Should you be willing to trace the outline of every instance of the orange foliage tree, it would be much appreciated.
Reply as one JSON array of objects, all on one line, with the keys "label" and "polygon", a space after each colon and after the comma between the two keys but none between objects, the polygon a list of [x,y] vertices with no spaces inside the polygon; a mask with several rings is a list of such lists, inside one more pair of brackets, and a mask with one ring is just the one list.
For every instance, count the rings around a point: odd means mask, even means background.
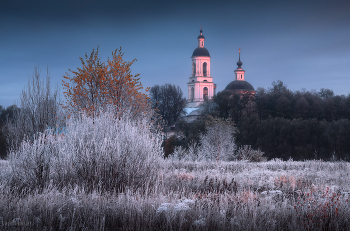
[{"label": "orange foliage tree", "polygon": [[116,110],[117,115],[122,115],[126,110],[130,110],[135,115],[145,112],[149,110],[148,96],[140,91],[143,88],[140,81],[139,74],[132,75],[130,67],[137,60],[127,61],[122,60],[124,54],[120,48],[112,52],[112,59],[108,58],[107,63],[101,61],[98,55],[98,46],[95,52],[94,48],[89,56],[85,52],[85,59],[81,58],[82,68],[77,68],[77,71],[68,70],[72,73],[71,77],[67,72],[63,81],[64,95],[66,99],[65,107],[69,114],[80,111],[84,111],[89,115],[94,115],[97,109],[103,110],[111,106]]}]

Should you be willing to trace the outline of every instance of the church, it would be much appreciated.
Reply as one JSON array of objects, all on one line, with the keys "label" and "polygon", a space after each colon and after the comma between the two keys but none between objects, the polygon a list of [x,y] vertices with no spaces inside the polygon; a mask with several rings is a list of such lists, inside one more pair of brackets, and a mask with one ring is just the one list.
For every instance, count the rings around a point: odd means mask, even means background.
[{"label": "church", "polygon": [[188,83],[188,108],[195,108],[197,107],[206,100],[211,99],[216,93],[216,84],[213,83],[213,77],[211,77],[210,66],[210,60],[211,58],[208,50],[205,48],[204,43],[205,38],[202,33],[202,29],[201,27],[200,34],[198,37],[198,47],[194,51],[192,55],[192,73]]},{"label": "church", "polygon": [[[198,47],[193,51],[192,58],[192,73],[188,83],[188,101],[187,108],[185,108],[188,117],[197,116],[200,114],[199,106],[204,102],[213,98],[216,93],[216,85],[211,75],[210,56],[209,51],[205,47],[204,42],[205,38],[201,26],[200,33],[197,39],[198,39]],[[235,79],[226,86],[225,91],[229,91],[233,94],[248,94],[255,95],[255,91],[253,87],[249,82],[245,81],[245,72],[242,68],[242,63],[240,57],[240,48],[239,50],[239,60],[237,63],[237,69],[233,72],[235,72]]]}]

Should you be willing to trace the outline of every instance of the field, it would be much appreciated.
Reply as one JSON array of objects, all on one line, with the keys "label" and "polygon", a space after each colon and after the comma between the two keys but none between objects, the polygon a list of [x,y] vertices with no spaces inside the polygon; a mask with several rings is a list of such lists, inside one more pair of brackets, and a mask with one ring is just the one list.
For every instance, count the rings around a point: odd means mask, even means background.
[{"label": "field", "polygon": [[113,192],[85,191],[84,187],[70,186],[59,188],[49,184],[43,191],[37,190],[24,194],[17,194],[11,191],[11,187],[6,187],[6,180],[12,172],[8,161],[0,161],[2,183],[0,190],[0,223],[2,229],[35,230],[350,230],[350,224],[348,220],[350,213],[348,198],[350,190],[349,163],[341,162],[306,161],[302,162],[274,160],[260,163],[236,162],[189,162],[170,160],[164,162],[154,185],[145,191],[135,190],[126,190],[122,193]]},{"label": "field", "polygon": [[350,189],[350,163],[341,161],[329,162],[318,160],[300,162],[275,159],[265,162],[227,161],[218,158],[235,158],[233,150],[234,143],[230,143],[230,149],[217,156],[217,143],[209,141],[199,149],[184,150],[183,154],[192,157],[185,160],[175,156],[163,159],[162,134],[149,119],[133,119],[129,116],[121,117],[116,120],[113,114],[104,113],[93,118],[83,115],[68,120],[65,134],[52,131],[37,135],[34,139],[23,140],[20,147],[10,152],[7,160],[0,160],[0,230],[7,230],[350,230],[350,210],[348,201]]}]

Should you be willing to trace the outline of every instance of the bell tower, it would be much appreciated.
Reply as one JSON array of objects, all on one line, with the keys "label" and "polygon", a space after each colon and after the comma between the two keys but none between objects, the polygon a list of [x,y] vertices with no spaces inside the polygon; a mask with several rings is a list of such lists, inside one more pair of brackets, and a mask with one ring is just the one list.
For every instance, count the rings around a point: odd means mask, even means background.
[{"label": "bell tower", "polygon": [[210,60],[211,58],[208,50],[205,48],[204,43],[205,38],[203,35],[202,27],[201,26],[200,33],[197,39],[198,39],[198,47],[194,51],[192,55],[192,73],[188,83],[188,107],[197,107],[206,100],[210,100],[216,93],[216,84],[213,83],[213,79],[210,72]]}]

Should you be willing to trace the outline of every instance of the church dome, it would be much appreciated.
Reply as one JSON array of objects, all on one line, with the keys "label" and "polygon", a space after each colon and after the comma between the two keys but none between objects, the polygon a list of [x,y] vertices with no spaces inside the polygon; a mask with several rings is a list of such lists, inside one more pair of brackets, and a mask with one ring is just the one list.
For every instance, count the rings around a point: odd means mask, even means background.
[{"label": "church dome", "polygon": [[195,49],[192,55],[192,57],[197,56],[205,56],[210,57],[209,51],[205,48],[203,47],[199,47]]},{"label": "church dome", "polygon": [[239,90],[238,91],[242,90],[255,91],[255,90],[251,84],[249,82],[245,81],[240,81],[237,80],[233,81],[226,86],[225,90],[235,91]]}]

